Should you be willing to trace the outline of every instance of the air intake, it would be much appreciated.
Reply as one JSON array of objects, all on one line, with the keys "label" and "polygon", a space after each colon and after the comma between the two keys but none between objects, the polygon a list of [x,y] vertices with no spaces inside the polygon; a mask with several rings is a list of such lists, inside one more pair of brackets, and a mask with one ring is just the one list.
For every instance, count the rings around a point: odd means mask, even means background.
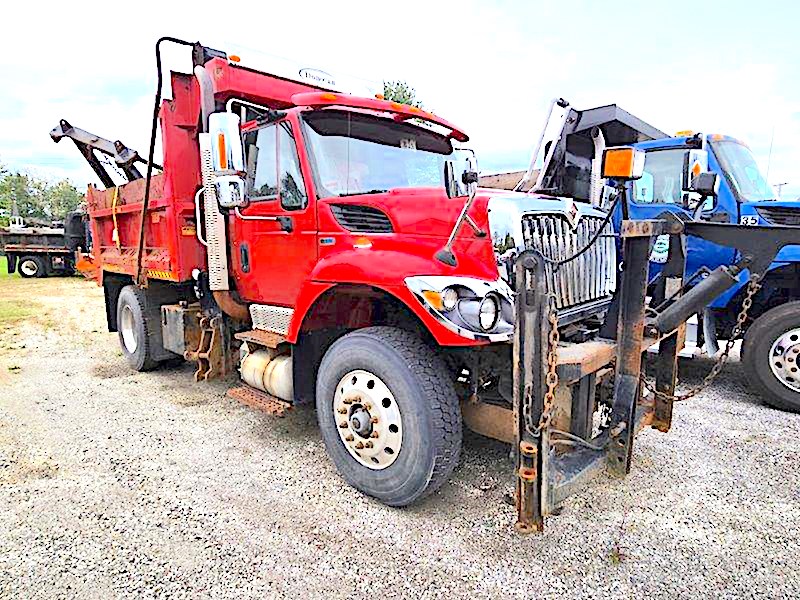
[{"label": "air intake", "polygon": [[392,224],[387,215],[380,210],[373,207],[359,205],[345,204],[331,204],[331,209],[334,216],[337,221],[341,226],[349,231],[360,233],[389,233],[393,232]]},{"label": "air intake", "polygon": [[760,206],[755,208],[761,217],[771,224],[776,225],[800,226],[800,207],[796,208],[792,207],[776,206]]}]

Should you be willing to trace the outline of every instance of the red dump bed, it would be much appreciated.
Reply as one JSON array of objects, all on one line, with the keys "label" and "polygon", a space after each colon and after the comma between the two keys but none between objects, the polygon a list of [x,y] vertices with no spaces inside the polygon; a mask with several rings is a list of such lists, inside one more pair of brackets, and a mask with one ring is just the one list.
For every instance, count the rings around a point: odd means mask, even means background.
[{"label": "red dump bed", "polygon": [[[199,106],[197,84],[192,76],[172,73],[173,99],[163,103],[160,113],[160,120],[164,153],[164,172],[152,176],[151,190],[145,222],[145,240],[142,258],[142,275],[148,278],[172,281],[186,281],[191,279],[192,269],[206,269],[205,250],[196,237],[197,226],[194,205],[194,194],[200,187],[200,164],[197,137]],[[87,193],[88,213],[91,219],[93,242],[93,258],[99,276],[106,271],[136,276],[136,265],[145,179],[139,179],[116,188],[102,189],[90,186]]]}]

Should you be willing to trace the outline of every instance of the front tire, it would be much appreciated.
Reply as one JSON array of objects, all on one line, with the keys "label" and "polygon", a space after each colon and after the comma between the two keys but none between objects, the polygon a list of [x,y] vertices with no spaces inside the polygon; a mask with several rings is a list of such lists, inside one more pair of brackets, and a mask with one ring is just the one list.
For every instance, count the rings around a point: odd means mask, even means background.
[{"label": "front tire", "polygon": [[462,421],[457,396],[451,379],[441,359],[413,333],[392,327],[370,327],[349,333],[333,343],[322,359],[318,373],[316,391],[317,414],[321,432],[329,456],[343,477],[352,486],[390,506],[406,506],[438,489],[448,478],[458,463],[462,437]]},{"label": "front tire", "polygon": [[152,358],[150,344],[149,325],[145,315],[145,309],[146,303],[144,293],[140,288],[129,284],[120,291],[117,304],[117,326],[122,352],[131,368],[137,371],[146,371],[154,369],[159,363]]},{"label": "front tire", "polygon": [[46,276],[46,266],[41,257],[35,256],[25,256],[21,258],[20,257],[17,269],[21,277],[26,278],[41,278]]},{"label": "front tire", "polygon": [[772,309],[757,318],[746,331],[742,346],[742,361],[749,382],[760,393],[767,404],[779,409],[794,412],[800,412],[800,302],[795,301],[787,303]]}]

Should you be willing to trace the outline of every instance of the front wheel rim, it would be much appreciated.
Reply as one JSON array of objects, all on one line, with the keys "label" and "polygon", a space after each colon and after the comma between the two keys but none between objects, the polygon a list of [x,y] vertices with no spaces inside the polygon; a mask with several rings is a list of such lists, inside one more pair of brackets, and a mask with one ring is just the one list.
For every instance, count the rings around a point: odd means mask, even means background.
[{"label": "front wheel rim", "polygon": [[382,470],[392,465],[397,459],[400,453],[403,433],[401,413],[393,393],[379,377],[365,370],[353,370],[344,375],[339,381],[333,400],[333,417],[340,439],[348,452],[358,463],[372,470]]},{"label": "front wheel rim", "polygon": [[128,353],[133,354],[136,350],[138,344],[136,336],[135,324],[135,320],[133,312],[130,306],[126,305],[122,310],[120,326],[120,330],[122,334],[123,343]]},{"label": "front wheel rim", "polygon": [[780,383],[791,390],[800,393],[800,339],[800,328],[795,328],[784,333],[776,339],[771,348],[769,355],[769,363],[773,374]]},{"label": "front wheel rim", "polygon": [[24,260],[20,265],[20,271],[24,274],[28,276],[32,276],[36,274],[38,270],[38,266],[35,261],[31,260]]}]

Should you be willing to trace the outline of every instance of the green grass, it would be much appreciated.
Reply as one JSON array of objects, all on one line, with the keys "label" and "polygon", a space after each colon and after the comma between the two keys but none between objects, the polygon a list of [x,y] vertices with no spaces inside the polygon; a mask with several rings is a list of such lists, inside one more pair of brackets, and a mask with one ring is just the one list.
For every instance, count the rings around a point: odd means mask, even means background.
[{"label": "green grass", "polygon": [[0,324],[5,324],[24,319],[34,315],[35,311],[30,302],[19,301],[15,300],[0,300]]},{"label": "green grass", "polygon": [[13,277],[15,278],[19,278],[19,276],[16,272],[11,274],[8,273],[7,266],[7,260],[6,256],[0,256],[0,279]]}]

